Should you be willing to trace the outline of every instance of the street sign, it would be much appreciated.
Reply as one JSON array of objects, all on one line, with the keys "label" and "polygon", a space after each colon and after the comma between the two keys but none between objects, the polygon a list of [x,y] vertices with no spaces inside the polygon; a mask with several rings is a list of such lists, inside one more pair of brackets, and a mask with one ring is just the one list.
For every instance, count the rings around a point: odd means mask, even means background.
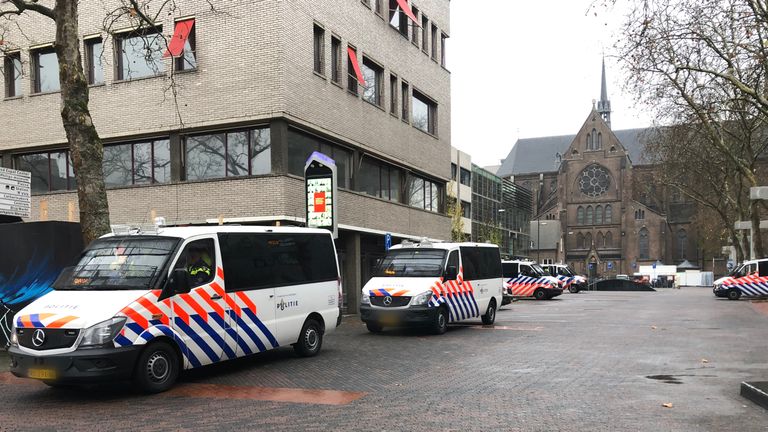
[{"label": "street sign", "polygon": [[727,263],[727,268],[729,271],[733,270],[733,269],[735,265],[734,261],[729,259]]},{"label": "street sign", "polygon": [[306,227],[329,229],[333,234],[334,238],[338,238],[337,205],[337,168],[334,160],[320,152],[315,152],[306,160],[305,171],[306,221]]},{"label": "street sign", "polygon": [[31,214],[31,173],[23,171],[14,170],[6,168],[0,168],[0,215],[5,215],[26,218],[30,218]]},{"label": "street sign", "polygon": [[637,268],[637,264],[636,262],[632,262],[632,267],[633,269]]},{"label": "street sign", "polygon": [[608,270],[612,270],[613,268],[613,262],[609,262],[611,261],[607,262],[607,268]]},{"label": "street sign", "polygon": [[657,263],[655,262],[652,264],[652,268],[655,270],[657,266]]},{"label": "street sign", "polygon": [[389,250],[392,246],[392,237],[390,233],[386,233],[385,236],[384,240],[385,242],[385,250]]}]

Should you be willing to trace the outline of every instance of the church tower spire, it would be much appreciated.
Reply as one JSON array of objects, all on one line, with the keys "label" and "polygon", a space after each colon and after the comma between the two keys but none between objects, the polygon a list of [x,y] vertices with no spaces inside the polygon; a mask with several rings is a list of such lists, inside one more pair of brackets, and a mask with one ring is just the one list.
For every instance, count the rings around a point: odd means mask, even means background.
[{"label": "church tower spire", "polygon": [[597,105],[597,110],[598,112],[609,127],[611,126],[611,122],[610,118],[611,114],[611,106],[610,101],[608,98],[606,81],[605,62],[603,56],[602,67],[601,92],[601,97]]}]

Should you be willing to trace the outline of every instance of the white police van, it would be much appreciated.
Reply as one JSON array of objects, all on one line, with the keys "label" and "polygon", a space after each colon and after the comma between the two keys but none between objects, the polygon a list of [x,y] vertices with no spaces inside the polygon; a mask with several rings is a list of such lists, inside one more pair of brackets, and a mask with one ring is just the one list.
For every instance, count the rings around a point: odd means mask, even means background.
[{"label": "white police van", "polygon": [[563,284],[556,278],[547,273],[543,268],[533,261],[523,260],[511,260],[502,262],[503,274],[506,289],[505,296],[506,297],[505,304],[513,298],[519,298],[532,297],[538,300],[548,300],[554,297],[561,295],[563,291]]},{"label": "white police van", "polygon": [[131,379],[145,392],[161,392],[171,387],[181,371],[290,345],[302,356],[314,356],[321,348],[324,334],[334,329],[340,322],[341,283],[333,238],[327,230],[294,228],[218,226],[210,227],[157,228],[155,232],[118,230],[95,241],[87,247],[77,265],[64,270],[54,284],[54,290],[24,308],[14,317],[10,350],[10,370],[15,376],[34,378],[52,385]]},{"label": "white police van", "polygon": [[727,276],[714,281],[713,292],[715,296],[727,298],[731,300],[737,300],[743,296],[748,297],[768,297],[768,258],[746,261],[738,266]]},{"label": "white police van", "polygon": [[373,277],[363,288],[360,308],[362,321],[366,323],[368,330],[375,333],[380,332],[386,327],[399,327],[403,326],[426,327],[436,334],[444,334],[449,323],[479,318],[487,325],[494,324],[497,309],[501,303],[503,283],[499,248],[495,245],[472,243],[434,243],[423,241],[417,244],[408,242],[392,247],[380,263]]},{"label": "white police van", "polygon": [[542,264],[541,267],[552,276],[556,278],[561,283],[561,287],[565,290],[566,289],[571,293],[576,293],[587,288],[587,281],[585,277],[578,275],[566,264]]}]

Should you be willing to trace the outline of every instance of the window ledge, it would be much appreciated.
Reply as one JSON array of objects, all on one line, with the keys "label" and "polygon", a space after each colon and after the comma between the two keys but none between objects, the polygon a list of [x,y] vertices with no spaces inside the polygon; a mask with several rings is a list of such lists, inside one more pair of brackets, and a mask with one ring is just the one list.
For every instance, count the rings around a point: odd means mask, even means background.
[{"label": "window ledge", "polygon": [[362,100],[369,105],[373,106],[373,107],[377,108],[382,111],[385,111],[385,109],[380,105],[373,103],[369,101],[364,98]]},{"label": "window ledge", "polygon": [[356,93],[352,91],[347,88],[347,94],[348,94],[357,98],[360,98],[360,93]]},{"label": "window ledge", "polygon": [[317,76],[317,77],[321,78],[325,81],[327,81],[328,80],[325,74],[320,73],[314,70],[313,71],[313,75]]},{"label": "window ledge", "polygon": [[414,129],[418,130],[418,131],[427,135],[433,138],[438,139],[439,139],[439,136],[435,134],[423,130],[419,128],[414,125],[412,125]]},{"label": "window ledge", "polygon": [[164,73],[160,74],[159,74],[141,77],[130,79],[125,79],[117,80],[113,81],[114,84],[118,84],[134,82],[159,78],[168,76]]},{"label": "window ledge", "polygon": [[397,120],[401,119],[400,118],[397,114],[393,113],[390,112],[390,116],[395,119]]},{"label": "window ledge", "polygon": [[55,91],[41,92],[36,93],[32,93],[28,96],[33,97],[42,96],[56,94],[61,93],[60,89]]},{"label": "window ledge", "polygon": [[343,90],[344,88],[344,86],[339,82],[332,80],[331,79],[331,83],[339,88]]},{"label": "window ledge", "polygon": [[195,67],[195,68],[179,70],[175,70],[171,73],[174,75],[178,75],[191,74],[199,71],[199,68]]},{"label": "window ledge", "polygon": [[92,88],[105,87],[106,85],[105,81],[100,83],[90,84],[88,85],[89,89]]},{"label": "window ledge", "polygon": [[6,101],[10,101],[15,100],[22,99],[24,95],[18,95],[16,96],[6,97],[2,100]]}]

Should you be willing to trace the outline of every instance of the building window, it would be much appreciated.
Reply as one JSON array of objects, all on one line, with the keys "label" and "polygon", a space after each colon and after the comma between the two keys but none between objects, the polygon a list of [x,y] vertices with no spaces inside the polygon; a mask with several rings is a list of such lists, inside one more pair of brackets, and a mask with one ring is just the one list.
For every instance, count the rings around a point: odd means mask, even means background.
[{"label": "building window", "polygon": [[601,149],[602,147],[602,134],[600,133],[598,133],[597,138],[597,145],[596,149]]},{"label": "building window", "polygon": [[342,63],[341,40],[333,35],[331,41],[331,55],[332,53],[331,64],[332,67],[331,72],[331,78],[334,83],[340,84],[342,75]]},{"label": "building window", "polygon": [[204,135],[192,136],[185,138],[185,164],[186,180],[199,180],[238,176],[267,174],[271,172],[271,144],[269,128]]},{"label": "building window", "polygon": [[422,38],[422,51],[426,54],[428,54],[429,48],[429,22],[427,16],[422,14],[421,20]]},{"label": "building window", "polygon": [[585,236],[584,240],[585,244],[585,248],[589,249],[592,248],[593,244],[592,234],[591,233],[587,233]]},{"label": "building window", "polygon": [[443,68],[447,67],[446,66],[447,44],[448,36],[444,33],[441,34],[440,53],[440,63]]},{"label": "building window", "polygon": [[584,249],[584,242],[585,240],[583,234],[579,233],[578,232],[576,239],[576,248],[579,249]]},{"label": "building window", "polygon": [[580,206],[577,209],[577,225],[584,225],[584,208]]},{"label": "building window", "polygon": [[161,28],[149,28],[115,35],[115,44],[117,64],[116,69],[117,80],[129,80],[159,75],[164,73],[165,69],[163,58],[163,50],[166,44],[161,32]]},{"label": "building window", "polygon": [[368,102],[377,106],[382,106],[383,104],[382,90],[383,72],[383,68],[364,56],[362,64],[362,72],[365,83],[363,94],[363,99]]},{"label": "building window", "polygon": [[456,164],[455,163],[451,163],[451,179],[453,180],[457,180],[457,176],[458,168]]},{"label": "building window", "polygon": [[595,209],[595,224],[600,225],[603,223],[603,210],[602,206],[598,205]]},{"label": "building window", "polygon": [[596,237],[596,247],[599,248],[604,248],[605,244],[605,238],[602,232],[598,232],[597,236]]},{"label": "building window", "polygon": [[390,113],[395,116],[397,116],[399,107],[398,100],[398,93],[399,89],[398,84],[398,79],[396,75],[390,73]]},{"label": "building window", "polygon": [[103,57],[103,42],[101,38],[92,38],[85,40],[86,62],[88,84],[93,85],[104,84],[104,73],[102,55]]},{"label": "building window", "polygon": [[638,242],[639,254],[640,259],[649,259],[649,231],[644,226],[639,232]]},{"label": "building window", "polygon": [[386,0],[375,0],[375,13],[380,16],[383,16],[384,5]]},{"label": "building window", "polygon": [[178,71],[183,71],[194,70],[197,68],[196,51],[196,43],[195,20],[193,19],[180,21],[175,23],[177,27],[181,25],[189,26],[189,32],[186,38],[182,54],[174,59],[175,65],[175,69]]},{"label": "building window", "polygon": [[397,0],[389,0],[389,20],[390,24],[393,28],[397,29],[399,33],[408,39],[408,18],[405,13],[400,7]]},{"label": "building window", "polygon": [[22,70],[22,65],[19,52],[5,54],[4,62],[5,95],[8,98],[22,96],[23,92],[22,79],[23,75]]},{"label": "building window", "polygon": [[319,74],[325,75],[325,30],[316,23],[313,27],[313,40],[314,62],[314,71]]},{"label": "building window", "polygon": [[402,170],[391,166],[385,163],[369,157],[364,157],[361,163],[358,173],[358,190],[372,196],[388,200],[399,202],[400,200],[403,175]]},{"label": "building window", "polygon": [[605,207],[605,223],[607,224],[611,224],[612,222],[612,206],[609,204],[608,203]]},{"label": "building window", "polygon": [[438,30],[437,26],[433,23],[431,27],[431,58],[436,61],[437,60],[438,50]]},{"label": "building window", "polygon": [[593,216],[593,210],[592,206],[587,206],[586,211],[586,218],[585,222],[587,225],[591,225],[594,223]]},{"label": "building window", "polygon": [[59,70],[57,55],[53,46],[32,51],[31,54],[33,77],[33,93],[40,93],[60,91]]},{"label": "building window", "polygon": [[319,151],[333,159],[337,166],[337,177],[338,187],[349,189],[353,163],[352,162],[352,152],[340,146],[310,134],[290,128],[288,131],[287,137],[288,143],[288,173],[303,177],[304,175],[304,168],[306,161],[313,152]]},{"label": "building window", "polygon": [[59,151],[34,154],[20,155],[15,158],[15,168],[19,170],[31,172],[31,193],[43,193],[51,191],[72,190],[76,189],[76,182],[74,176],[74,172],[68,151]]},{"label": "building window", "polygon": [[349,91],[356,95],[358,94],[358,81],[355,70],[356,66],[353,61],[353,52],[356,58],[357,52],[355,48],[349,45],[348,50],[350,55],[346,56],[348,57],[347,73],[348,77],[348,83],[347,87]]},{"label": "building window", "polygon": [[401,117],[404,122],[409,122],[410,116],[409,99],[410,101],[410,91],[409,84],[403,80],[401,86],[401,91],[402,113]]},{"label": "building window", "polygon": [[687,237],[687,233],[685,229],[680,229],[677,233],[677,247],[679,255],[679,258],[683,260],[687,258],[686,254],[688,241]]},{"label": "building window", "polygon": [[413,109],[413,126],[425,132],[436,135],[437,123],[436,115],[437,113],[437,105],[429,98],[421,93],[414,90],[412,99]]},{"label": "building window", "polygon": [[[416,25],[411,25],[411,42],[418,47],[419,45],[419,35],[421,31],[421,29]],[[415,7],[412,7],[412,11],[414,16],[418,18],[419,14],[419,9]]]},{"label": "building window", "polygon": [[460,171],[460,183],[463,185],[470,186],[471,188],[471,173],[468,169],[461,168]]},{"label": "building window", "polygon": [[635,211],[635,219],[638,220],[644,220],[645,218],[645,212],[643,209],[639,209]]},{"label": "building window", "polygon": [[106,186],[111,187],[127,186],[137,184],[164,183],[170,182],[170,143],[168,139],[160,139],[160,140],[104,146],[103,172]]},{"label": "building window", "polygon": [[416,176],[411,175],[408,179],[407,192],[407,203],[411,206],[435,212],[439,212],[442,191],[439,184]]},{"label": "building window", "polygon": [[471,203],[465,201],[461,201],[462,211],[462,216],[465,218],[471,219],[472,215],[471,210]]},{"label": "building window", "polygon": [[612,234],[611,232],[607,232],[605,238],[605,247],[608,248],[612,248],[613,246],[613,241]]}]

